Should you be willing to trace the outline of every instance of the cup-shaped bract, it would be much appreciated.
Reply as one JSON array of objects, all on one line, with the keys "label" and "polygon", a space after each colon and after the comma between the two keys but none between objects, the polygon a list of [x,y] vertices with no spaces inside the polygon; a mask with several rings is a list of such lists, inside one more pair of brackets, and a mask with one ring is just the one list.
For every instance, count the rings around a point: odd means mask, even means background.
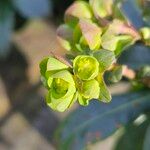
[{"label": "cup-shaped bract", "polygon": [[84,81],[81,88],[80,88],[78,96],[78,100],[80,104],[81,105],[85,106],[89,104],[89,101],[93,99],[97,99],[99,98],[100,90],[99,84],[97,80],[93,79],[92,80]]},{"label": "cup-shaped bract", "polygon": [[40,63],[40,68],[42,80],[44,85],[45,85],[48,90],[48,94],[46,98],[47,104],[53,109],[61,112],[66,110],[69,106],[70,107],[73,102],[77,99],[76,96],[76,90],[74,80],[72,75],[68,70],[69,67],[63,63],[53,57],[49,57],[45,59]]},{"label": "cup-shaped bract", "polygon": [[72,76],[70,72],[66,70],[61,70],[63,71],[59,71],[51,75],[50,78],[51,81],[49,87],[50,88],[48,94],[46,98],[48,106],[49,106],[53,109],[62,112],[64,111],[71,106],[71,105],[76,99],[76,89],[74,81]]},{"label": "cup-shaped bract", "polygon": [[92,56],[84,55],[80,55],[76,57],[73,62],[73,70],[75,75],[82,80],[89,80],[93,79],[98,75],[99,69],[99,64],[97,60],[97,59]]}]

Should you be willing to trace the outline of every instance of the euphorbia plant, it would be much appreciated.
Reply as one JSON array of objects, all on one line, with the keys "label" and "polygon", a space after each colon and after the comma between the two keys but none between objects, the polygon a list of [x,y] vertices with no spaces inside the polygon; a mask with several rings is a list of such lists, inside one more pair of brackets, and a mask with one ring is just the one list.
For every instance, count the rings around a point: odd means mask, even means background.
[{"label": "euphorbia plant", "polygon": [[66,50],[67,54],[64,59],[63,55],[61,59],[54,55],[50,56],[42,61],[40,64],[42,79],[43,83],[48,90],[48,93],[46,97],[46,101],[49,106],[53,109],[62,112],[68,109],[74,102],[78,101],[80,105],[87,106],[92,99],[96,99],[102,102],[107,103],[111,101],[111,95],[104,80],[104,74],[109,73],[108,78],[113,82],[117,82],[121,80],[122,76],[126,77],[138,84],[142,85],[143,87],[150,86],[149,82],[150,78],[149,73],[149,69],[144,69],[147,71],[146,76],[140,76],[126,66],[117,64],[117,60],[122,53],[128,46],[141,42],[146,45],[150,47],[150,27],[143,27],[139,29],[136,29],[120,9],[121,5],[120,1],[114,0],[89,0],[89,2],[83,1],[76,1],[66,10],[64,20],[66,22],[57,29],[57,37],[60,43]]}]

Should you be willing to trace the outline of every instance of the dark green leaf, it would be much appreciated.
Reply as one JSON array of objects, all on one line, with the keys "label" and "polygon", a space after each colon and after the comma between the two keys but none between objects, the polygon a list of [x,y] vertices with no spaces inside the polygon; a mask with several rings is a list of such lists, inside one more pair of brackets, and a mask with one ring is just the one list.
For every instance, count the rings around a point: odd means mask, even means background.
[{"label": "dark green leaf", "polygon": [[134,120],[143,110],[148,109],[150,108],[150,95],[149,91],[145,91],[141,92],[135,93],[130,93],[118,96],[114,96],[112,102],[109,104],[100,103],[96,101],[92,101],[91,104],[87,107],[81,107],[79,108],[75,111],[68,117],[67,117],[60,128],[58,133],[59,141],[58,145],[60,146],[60,149],[69,150],[76,150],[85,149],[86,145],[94,141],[101,140],[107,137],[117,130],[119,126],[127,124],[130,121]]},{"label": "dark green leaf", "polygon": [[101,73],[102,72],[109,68],[114,61],[115,61],[115,57],[114,52],[107,50],[101,50],[97,51],[93,54],[96,59],[98,60],[100,68]]},{"label": "dark green leaf", "polygon": [[46,58],[42,60],[39,66],[40,66],[40,72],[43,77],[45,77],[45,74],[47,70],[47,63],[49,58]]},{"label": "dark green leaf", "polygon": [[122,66],[116,66],[112,71],[108,73],[108,80],[112,82],[113,83],[119,82],[122,78],[122,68],[123,70]]},{"label": "dark green leaf", "polygon": [[[114,149],[115,150],[142,150],[144,141],[144,137],[147,129],[150,122],[150,120],[148,119],[147,119],[140,124],[139,125],[134,123],[130,124],[125,127],[123,135],[120,136],[118,140]],[[143,114],[141,117],[143,116],[144,118]],[[145,117],[147,117],[146,115]],[[147,150],[149,150],[148,148]]]},{"label": "dark green leaf", "polygon": [[137,0],[128,0],[124,1],[124,2],[121,9],[127,18],[129,19],[133,26],[135,26],[137,28],[143,27],[145,23],[144,23],[141,10],[139,8],[137,4]]},{"label": "dark green leaf", "polygon": [[123,36],[121,37],[120,35],[120,40],[118,42],[116,46],[115,53],[116,56],[118,56],[129,46],[135,43],[134,42],[134,41],[132,37],[130,36]]},{"label": "dark green leaf", "polygon": [[125,64],[130,67],[134,69],[138,69],[138,68],[143,66],[145,65],[149,65],[150,63],[150,48],[143,45],[137,44],[133,46],[132,46],[127,49],[122,53],[120,58],[119,59],[119,63],[124,64]]},{"label": "dark green leaf", "polygon": [[110,93],[105,83],[103,77],[101,81],[99,81],[100,91],[99,100],[105,103],[106,103],[110,102],[112,98]]}]

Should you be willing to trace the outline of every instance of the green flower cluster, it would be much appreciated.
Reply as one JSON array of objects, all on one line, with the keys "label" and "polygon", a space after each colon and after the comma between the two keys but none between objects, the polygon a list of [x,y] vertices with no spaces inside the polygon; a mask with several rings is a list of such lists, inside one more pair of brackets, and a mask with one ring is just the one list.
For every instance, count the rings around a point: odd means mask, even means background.
[{"label": "green flower cluster", "polygon": [[[59,41],[63,47],[67,50],[75,53],[79,52],[84,54],[90,51],[98,50],[103,49],[114,51],[116,55],[119,55],[122,50],[127,46],[134,43],[136,40],[140,38],[138,34],[133,30],[132,29],[128,23],[128,22],[121,12],[117,3],[113,6],[113,0],[90,0],[89,3],[84,1],[75,1],[66,11],[64,21],[65,19],[65,24],[61,25],[60,26],[57,31],[57,36]],[[115,18],[116,19],[112,19],[110,18]]]},{"label": "green flower cluster", "polygon": [[[78,100],[79,104],[84,106],[88,105],[91,99],[97,99],[101,101],[106,103],[111,101],[111,96],[104,81],[103,77],[105,72],[109,70],[110,72],[109,77],[113,76],[110,81],[117,82],[121,80],[122,74],[122,67],[118,66],[113,68],[112,64],[116,62],[116,58],[121,54],[125,47],[131,44],[140,39],[142,34],[143,39],[149,42],[149,29],[145,28],[141,29],[141,34],[134,29],[126,18],[120,10],[118,4],[119,0],[89,0],[89,3],[84,1],[76,1],[66,10],[64,19],[65,23],[58,28],[57,32],[57,36],[58,40],[65,49],[69,52],[70,60],[66,63],[63,62],[55,57],[49,57],[45,59],[40,63],[41,77],[44,86],[48,89],[48,93],[46,97],[46,101],[49,106],[53,109],[62,112],[71,106],[74,102]],[[67,65],[69,61],[72,65]],[[110,70],[111,67],[112,73]]]},{"label": "green flower cluster", "polygon": [[65,110],[72,105],[72,104],[76,99],[76,89],[74,80],[72,74],[68,71],[69,67],[58,60],[52,57],[51,57],[44,59],[40,64],[40,68],[41,76],[44,86],[48,89],[48,93],[46,97],[46,101],[49,106],[53,109],[61,112]]},{"label": "green flower cluster", "polygon": [[109,102],[111,99],[111,97],[102,78],[102,74],[100,74],[99,69],[100,66],[98,61],[95,57],[86,55],[79,55],[74,59],[73,64],[73,68],[69,67],[57,59],[53,57],[49,57],[43,60],[40,64],[40,68],[41,76],[44,86],[48,89],[48,93],[46,97],[46,101],[49,106],[53,109],[62,112],[66,110],[68,108],[78,99],[79,103],[82,105],[88,105],[89,101],[90,100],[96,98],[94,99],[99,99],[100,95],[101,87],[104,86],[108,93],[109,94],[108,99],[102,99],[106,102]]}]

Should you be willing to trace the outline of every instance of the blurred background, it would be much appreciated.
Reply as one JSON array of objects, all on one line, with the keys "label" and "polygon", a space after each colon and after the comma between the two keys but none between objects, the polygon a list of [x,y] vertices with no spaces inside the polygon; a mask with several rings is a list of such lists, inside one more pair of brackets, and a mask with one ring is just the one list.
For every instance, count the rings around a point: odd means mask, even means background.
[{"label": "blurred background", "polygon": [[[64,113],[58,113],[53,111],[47,107],[44,101],[45,90],[42,86],[40,81],[39,62],[46,56],[50,55],[51,50],[61,55],[64,51],[57,42],[55,32],[57,27],[63,20],[63,16],[65,9],[74,1],[72,0],[0,0],[0,150],[55,150],[57,146],[57,140],[53,138],[55,130],[66,115],[76,108],[76,105],[70,110]],[[106,150],[110,150],[116,139],[111,137],[100,143],[95,144],[89,149],[96,150],[101,149]],[[122,93],[128,90],[129,85],[125,82],[121,82],[121,83],[111,86],[110,89],[112,93]],[[149,53],[145,53],[145,60],[149,61]],[[143,60],[137,56],[135,61]],[[133,60],[130,54],[129,62]],[[138,23],[140,23],[139,19]]]},{"label": "blurred background", "polygon": [[44,99],[45,92],[41,84],[40,80],[39,63],[44,57],[50,55],[50,51],[56,50],[57,52],[62,53],[63,51],[59,46],[56,40],[55,33],[56,28],[63,19],[64,10],[71,4],[73,0],[67,0],[60,2],[60,0],[0,0],[0,150],[54,150],[53,134],[60,121],[65,115],[56,113],[46,106]]}]

